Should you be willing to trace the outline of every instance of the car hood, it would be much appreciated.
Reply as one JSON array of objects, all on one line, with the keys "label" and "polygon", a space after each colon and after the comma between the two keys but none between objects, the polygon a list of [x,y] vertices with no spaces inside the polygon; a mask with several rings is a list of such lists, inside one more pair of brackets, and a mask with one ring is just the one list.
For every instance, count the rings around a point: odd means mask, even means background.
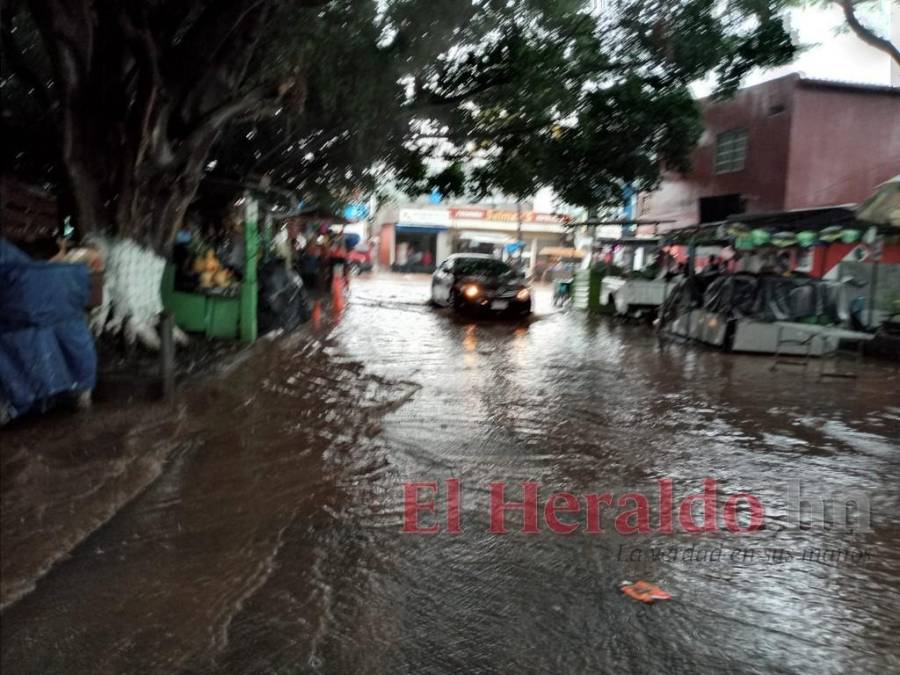
[{"label": "car hood", "polygon": [[497,290],[501,288],[518,289],[526,287],[523,281],[516,279],[504,278],[493,276],[487,276],[470,275],[457,278],[456,285],[476,284],[485,289],[492,290]]}]

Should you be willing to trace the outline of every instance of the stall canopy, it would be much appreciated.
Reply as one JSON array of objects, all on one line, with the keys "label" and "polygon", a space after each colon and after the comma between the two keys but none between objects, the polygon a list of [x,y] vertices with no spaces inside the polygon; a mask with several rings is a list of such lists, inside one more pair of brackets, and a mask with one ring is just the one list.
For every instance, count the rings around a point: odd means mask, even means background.
[{"label": "stall canopy", "polygon": [[857,214],[858,219],[867,223],[890,226],[894,228],[900,228],[900,175],[879,186],[873,194],[861,205]]},{"label": "stall canopy", "polygon": [[352,222],[340,214],[330,209],[320,207],[306,207],[301,209],[297,215],[297,220],[304,224],[321,225],[345,225]]},{"label": "stall canopy", "polygon": [[854,204],[842,205],[764,213],[748,214],[735,214],[728,217],[725,223],[741,223],[753,228],[770,227],[777,227],[778,229],[791,231],[814,230],[832,226],[852,226],[856,217]]},{"label": "stall canopy", "polygon": [[845,236],[847,241],[858,239],[861,225],[857,219],[856,206],[851,204],[773,212],[733,214],[724,221],[700,224],[672,231],[666,234],[666,244],[725,245],[735,244],[738,249],[772,245],[784,247],[796,243],[807,246],[820,241],[835,241]]}]

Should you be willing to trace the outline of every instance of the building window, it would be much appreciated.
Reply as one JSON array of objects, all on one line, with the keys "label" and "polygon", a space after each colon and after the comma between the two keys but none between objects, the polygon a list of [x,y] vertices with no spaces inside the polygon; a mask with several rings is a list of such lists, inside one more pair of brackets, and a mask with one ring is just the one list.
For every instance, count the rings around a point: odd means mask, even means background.
[{"label": "building window", "polygon": [[747,131],[742,129],[719,133],[716,139],[715,170],[716,174],[735,172],[743,170],[745,165],[747,146]]}]

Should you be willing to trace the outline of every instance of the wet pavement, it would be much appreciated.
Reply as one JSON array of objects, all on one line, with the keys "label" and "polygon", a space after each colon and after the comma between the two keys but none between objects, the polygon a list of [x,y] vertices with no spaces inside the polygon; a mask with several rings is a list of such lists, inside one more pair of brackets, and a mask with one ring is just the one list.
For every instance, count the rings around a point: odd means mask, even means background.
[{"label": "wet pavement", "polygon": [[[213,378],[184,388],[176,404],[123,409],[97,407],[86,415],[23,425],[1,434],[3,571],[2,659],[3,673],[495,673],[499,672],[858,673],[900,671],[900,376],[890,364],[865,363],[856,380],[823,380],[792,368],[770,372],[768,358],[728,355],[677,344],[660,349],[650,329],[553,309],[543,288],[532,320],[472,322],[426,306],[427,277],[358,279],[342,321],[310,338],[304,334],[259,345]],[[655,502],[660,479],[671,479],[676,500],[702,490],[704,477],[718,481],[720,514],[713,532],[631,533],[615,531],[615,500],[598,533],[587,533],[583,513],[559,516],[581,526],[571,534],[554,533],[540,515],[537,534],[522,533],[522,514],[509,513],[506,534],[490,533],[490,485],[505,482],[507,501],[521,499],[523,482],[539,482],[540,507],[553,492],[647,494],[653,530],[661,516]],[[794,528],[785,512],[789,485],[799,485],[805,496],[852,495],[870,505],[871,526]],[[461,484],[460,533],[404,534],[404,483],[435,480],[440,486],[437,520],[423,512],[423,524],[446,523],[446,480]],[[728,530],[720,507],[735,493],[751,493],[765,506],[764,528],[742,535]],[[617,587],[624,580],[649,579],[675,597],[648,606],[626,597]]]}]

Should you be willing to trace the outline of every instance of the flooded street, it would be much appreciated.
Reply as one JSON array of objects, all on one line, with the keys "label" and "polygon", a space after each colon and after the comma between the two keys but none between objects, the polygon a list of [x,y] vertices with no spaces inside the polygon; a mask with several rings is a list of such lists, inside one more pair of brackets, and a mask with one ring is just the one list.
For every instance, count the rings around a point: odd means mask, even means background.
[{"label": "flooded street", "polygon": [[[730,355],[674,343],[661,350],[651,329],[552,309],[548,289],[541,289],[530,321],[471,321],[427,306],[428,277],[357,279],[342,321],[322,332],[258,345],[219,375],[185,386],[174,405],[105,413],[103,404],[81,417],[53,417],[49,428],[36,419],[1,434],[3,559],[2,665],[4,673],[614,673],[859,673],[900,671],[900,375],[892,364],[864,362],[856,380],[817,378],[793,367],[770,372],[768,358]],[[717,481],[719,506],[715,532],[657,532],[659,483],[670,479],[676,499],[703,492],[705,477]],[[871,515],[869,526],[794,528],[786,514],[792,485],[810,498],[867,500]],[[586,532],[584,510],[558,518],[580,526],[570,534],[555,533],[544,521],[544,503],[554,492],[613,495],[598,533]],[[491,533],[491,483],[505,483],[505,501],[521,501],[525,482],[540,483],[538,533],[522,533],[522,512],[506,512],[507,534]],[[421,509],[422,525],[440,524],[438,534],[404,533],[404,484],[437,483],[437,518]],[[741,535],[726,528],[723,504],[735,493],[750,493],[766,508],[763,528]],[[652,531],[630,534],[613,525],[621,494],[648,495]],[[674,596],[649,606],[623,595],[619,583],[648,579]],[[446,532],[447,480],[460,483],[459,533]]]}]

